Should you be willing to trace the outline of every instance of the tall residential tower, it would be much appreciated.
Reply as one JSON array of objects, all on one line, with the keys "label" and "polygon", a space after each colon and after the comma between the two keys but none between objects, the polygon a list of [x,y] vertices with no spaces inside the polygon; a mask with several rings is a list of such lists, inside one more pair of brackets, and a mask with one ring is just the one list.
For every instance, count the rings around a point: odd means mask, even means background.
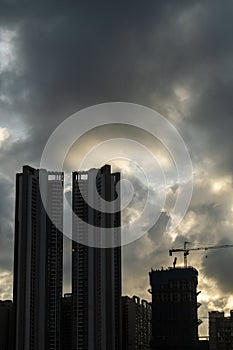
[{"label": "tall residential tower", "polygon": [[[14,287],[13,294],[15,313],[15,350],[60,350],[60,314],[62,291],[63,238],[61,230],[63,221],[63,173],[57,172],[48,172],[45,170],[37,170],[25,165],[22,173],[17,174],[16,181],[16,200],[15,233],[14,272]],[[42,202],[40,189],[44,193],[45,207]],[[49,212],[49,218],[47,212]]]},{"label": "tall residential tower", "polygon": [[[121,221],[120,212],[119,199],[120,194],[116,190],[116,186],[120,179],[120,173],[111,173],[110,165],[106,165],[100,169],[94,169],[84,172],[73,172],[73,196],[72,200],[74,213],[78,216],[73,218],[73,233],[72,274],[73,316],[73,350],[121,350],[121,268],[120,225]],[[113,212],[106,212],[104,207],[100,204],[101,198],[111,204],[117,197],[119,201],[111,206],[115,206]],[[98,231],[99,227],[112,229],[114,233],[104,238],[100,237]],[[115,246],[108,248],[101,248],[101,240],[106,240],[110,243],[111,239]],[[95,210],[91,204],[90,203],[95,204]]]}]

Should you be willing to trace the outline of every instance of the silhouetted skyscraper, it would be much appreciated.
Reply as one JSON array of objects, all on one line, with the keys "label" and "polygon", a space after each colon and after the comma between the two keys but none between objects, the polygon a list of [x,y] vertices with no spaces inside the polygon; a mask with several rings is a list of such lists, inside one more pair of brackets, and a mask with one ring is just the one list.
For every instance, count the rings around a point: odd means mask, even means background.
[{"label": "silhouetted skyscraper", "polygon": [[[73,241],[72,269],[73,318],[73,350],[121,350],[121,247],[109,248],[93,248]],[[80,241],[80,239],[87,244],[89,243],[88,233],[88,229],[84,222],[97,227],[102,227],[115,228],[115,234],[107,238],[116,242],[120,245],[120,206],[116,205],[114,213],[106,213],[103,207],[98,204],[98,199],[95,190],[97,189],[99,195],[106,201],[110,202],[117,198],[116,186],[120,179],[120,173],[111,173],[111,167],[106,165],[100,169],[94,169],[84,172],[73,172],[73,211],[83,222],[79,222],[75,217],[73,220],[73,239]],[[82,195],[82,193],[93,200],[98,209],[95,210],[87,204]],[[96,242],[100,239],[94,228],[93,230]]]},{"label": "silhouetted skyscraper", "polygon": [[0,299],[0,350],[13,350],[13,341],[14,337],[13,330],[13,306],[12,301],[8,300],[2,301]]},{"label": "silhouetted skyscraper", "polygon": [[[59,172],[48,172],[45,170],[37,170],[25,165],[22,173],[16,175],[16,200],[15,233],[14,278],[14,285],[13,296],[14,302],[16,323],[15,338],[15,350],[60,350],[60,310],[62,291],[63,237],[61,231],[54,225],[54,221],[61,229],[63,221],[63,174]],[[41,199],[39,181],[42,190],[45,195],[46,207],[50,214],[51,220],[48,216]]]},{"label": "silhouetted skyscraper", "polygon": [[61,349],[64,350],[72,350],[72,317],[73,313],[72,300],[72,294],[70,293],[66,293],[62,299],[62,303],[61,324],[61,329],[62,327],[61,336],[61,345],[62,343]]},{"label": "silhouetted skyscraper", "polygon": [[152,289],[152,349],[161,350],[194,350],[198,349],[198,330],[197,307],[197,292],[198,274],[197,270],[191,267],[185,268],[176,267],[178,268],[170,268],[166,270],[152,270],[150,273],[150,282]]}]

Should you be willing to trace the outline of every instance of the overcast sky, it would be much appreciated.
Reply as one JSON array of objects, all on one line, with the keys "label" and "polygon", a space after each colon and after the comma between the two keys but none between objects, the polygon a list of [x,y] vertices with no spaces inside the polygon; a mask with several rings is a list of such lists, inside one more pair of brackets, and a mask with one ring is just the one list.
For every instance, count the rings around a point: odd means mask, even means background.
[{"label": "overcast sky", "polygon": [[[0,299],[12,298],[12,266],[14,221],[14,189],[15,173],[20,171],[23,164],[39,166],[40,156],[46,141],[56,126],[69,116],[82,108],[99,103],[114,101],[132,102],[150,107],[158,111],[174,124],[182,136],[190,152],[194,170],[194,189],[192,201],[186,217],[178,228],[175,242],[163,233],[167,222],[167,214],[163,214],[157,225],[138,241],[124,248],[124,293],[131,295],[135,294],[148,299],[148,273],[151,267],[170,266],[173,259],[168,257],[168,248],[183,246],[184,239],[192,242],[192,246],[226,244],[233,243],[233,196],[232,181],[233,159],[232,155],[233,145],[233,45],[232,40],[233,24],[232,20],[233,4],[231,0],[199,0],[96,1],[30,1],[2,0],[0,6],[0,197]],[[207,252],[190,253],[189,262],[199,270],[199,301],[204,303],[198,314],[207,316],[207,310],[228,310],[233,307],[233,281],[232,272],[233,248]],[[100,131],[97,139],[106,138],[106,134]],[[181,254],[177,262],[182,263]],[[206,333],[205,324],[201,332]]]}]

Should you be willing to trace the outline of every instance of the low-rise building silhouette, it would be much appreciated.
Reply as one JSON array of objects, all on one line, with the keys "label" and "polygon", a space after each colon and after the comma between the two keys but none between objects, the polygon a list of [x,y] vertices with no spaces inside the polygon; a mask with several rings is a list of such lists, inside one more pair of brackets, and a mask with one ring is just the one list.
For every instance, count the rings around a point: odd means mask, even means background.
[{"label": "low-rise building silhouette", "polygon": [[140,298],[135,296],[131,298],[127,296],[122,296],[122,338],[123,350],[136,350],[134,349],[143,350],[147,350],[150,348],[151,332],[151,316],[152,318],[151,309],[151,304],[144,300],[140,300]]},{"label": "low-rise building silhouette", "polygon": [[209,336],[210,350],[229,350],[233,349],[233,310],[232,310],[229,317],[225,317],[225,316],[224,312],[220,312],[216,311],[209,312]]}]

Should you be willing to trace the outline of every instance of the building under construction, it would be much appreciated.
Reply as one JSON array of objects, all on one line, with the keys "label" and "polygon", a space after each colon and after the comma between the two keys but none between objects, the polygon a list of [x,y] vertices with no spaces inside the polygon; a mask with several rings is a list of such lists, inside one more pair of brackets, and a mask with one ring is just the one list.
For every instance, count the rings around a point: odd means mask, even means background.
[{"label": "building under construction", "polygon": [[152,298],[152,332],[151,349],[162,350],[195,350],[199,348],[198,335],[198,326],[197,307],[198,309],[197,297],[198,271],[192,267],[176,267],[172,268],[157,270],[153,270],[149,273],[150,277],[150,281]]}]

